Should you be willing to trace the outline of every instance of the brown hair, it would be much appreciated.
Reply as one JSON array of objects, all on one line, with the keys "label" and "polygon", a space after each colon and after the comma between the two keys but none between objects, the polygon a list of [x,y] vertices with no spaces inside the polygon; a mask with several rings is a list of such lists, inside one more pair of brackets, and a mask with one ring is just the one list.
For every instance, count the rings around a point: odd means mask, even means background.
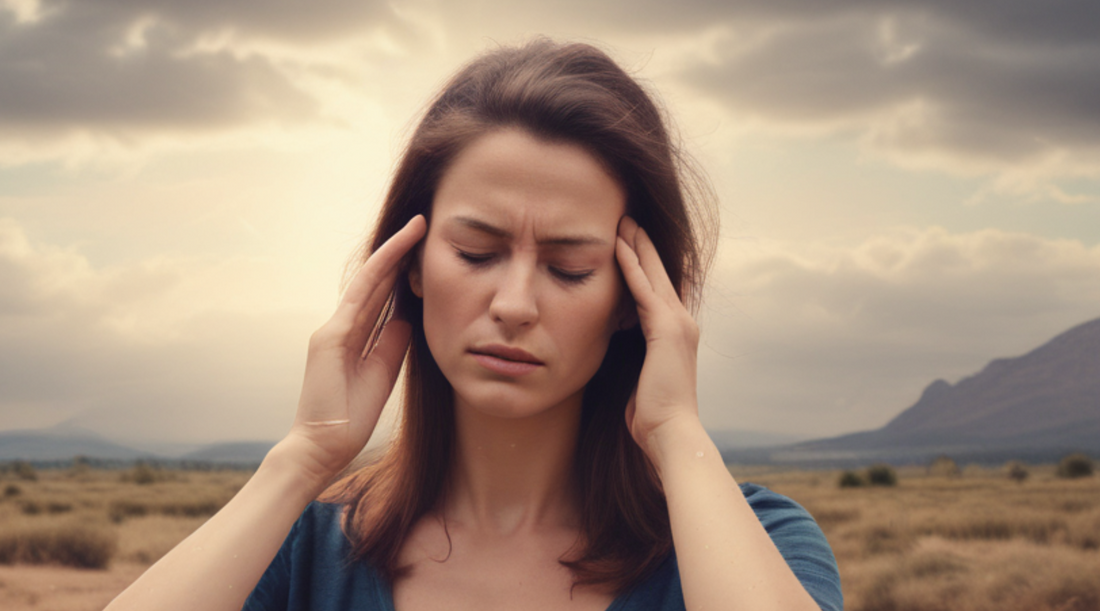
[{"label": "brown hair", "polygon": [[[457,74],[430,105],[401,158],[370,243],[356,259],[361,262],[417,213],[430,219],[434,190],[450,161],[475,138],[495,129],[517,126],[544,140],[576,143],[596,155],[620,181],[627,194],[627,212],[647,231],[682,299],[695,305],[712,249],[715,228],[712,191],[672,143],[660,110],[637,83],[601,50],[587,44],[558,44],[541,38],[524,46],[500,48],[476,59]],[[577,548],[560,562],[572,570],[575,584],[600,584],[620,593],[650,575],[671,551],[672,543],[667,507],[658,476],[624,424],[624,411],[645,359],[645,340],[639,327],[614,333],[600,368],[585,388],[573,477],[581,498],[581,535]],[[402,418],[395,439],[379,458],[335,484],[325,495],[326,500],[345,503],[344,524],[356,557],[370,563],[390,582],[404,571],[397,564],[402,544],[416,522],[436,505],[445,489],[454,449],[454,419],[451,388],[429,352],[422,324],[422,303],[413,294],[403,273],[388,306],[376,325],[375,332],[396,309],[413,325],[412,339],[407,358]]]}]

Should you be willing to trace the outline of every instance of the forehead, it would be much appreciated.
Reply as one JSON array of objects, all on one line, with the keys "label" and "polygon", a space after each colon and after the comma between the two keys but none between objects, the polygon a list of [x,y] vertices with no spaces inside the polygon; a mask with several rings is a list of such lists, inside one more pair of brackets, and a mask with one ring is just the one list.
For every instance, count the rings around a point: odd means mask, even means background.
[{"label": "forehead", "polygon": [[477,218],[513,233],[577,232],[582,231],[606,233],[609,226],[612,237],[626,206],[625,193],[620,184],[589,151],[576,144],[541,140],[520,129],[503,129],[481,136],[459,153],[442,176],[433,201],[433,218],[443,223],[454,217]]}]

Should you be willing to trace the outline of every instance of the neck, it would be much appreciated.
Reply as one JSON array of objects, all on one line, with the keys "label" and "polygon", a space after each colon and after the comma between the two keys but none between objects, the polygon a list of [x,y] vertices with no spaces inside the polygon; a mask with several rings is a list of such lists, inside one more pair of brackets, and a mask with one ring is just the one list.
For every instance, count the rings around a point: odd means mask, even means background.
[{"label": "neck", "polygon": [[447,519],[473,529],[502,535],[545,528],[576,527],[578,508],[572,473],[581,413],[581,397],[580,393],[559,405],[528,418],[503,418],[487,415],[455,398],[456,452],[450,488],[445,505]]}]

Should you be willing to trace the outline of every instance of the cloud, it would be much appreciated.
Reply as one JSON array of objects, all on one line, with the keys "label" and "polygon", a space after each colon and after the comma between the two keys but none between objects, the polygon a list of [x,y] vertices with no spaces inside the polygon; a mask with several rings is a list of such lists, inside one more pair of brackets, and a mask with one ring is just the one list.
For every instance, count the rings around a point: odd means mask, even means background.
[{"label": "cloud", "polygon": [[956,234],[937,227],[875,237],[851,249],[804,249],[790,245],[762,245],[727,254],[714,276],[704,319],[704,345],[701,351],[700,400],[710,425],[824,435],[878,427],[915,401],[923,387],[937,378],[955,379],[975,372],[993,358],[1023,354],[1073,325],[1100,316],[1100,249],[1077,242],[993,230]]},{"label": "cloud", "polygon": [[219,283],[221,263],[192,260],[153,260],[119,267],[97,268],[78,252],[32,242],[18,222],[0,218],[0,428],[47,426],[68,419],[112,436],[158,440],[215,440],[249,438],[279,438],[290,424],[301,378],[305,341],[317,319],[310,313],[272,308],[234,308],[225,295],[233,292],[234,283]]},{"label": "cloud", "polygon": [[67,155],[66,149],[94,150],[113,147],[138,147],[152,139],[193,140],[243,128],[298,126],[332,119],[326,112],[326,94],[335,85],[363,89],[355,63],[377,59],[368,52],[381,36],[391,45],[408,43],[410,28],[385,2],[344,0],[317,4],[296,0],[265,2],[243,0],[180,2],[165,0],[83,0],[79,2],[7,0],[0,7],[0,133],[3,157],[18,163]]},{"label": "cloud", "polygon": [[841,133],[860,139],[868,148],[903,165],[994,176],[989,191],[1074,202],[1074,194],[1052,190],[1051,183],[1067,177],[1100,178],[1100,40],[1089,25],[1100,21],[1100,10],[1095,3],[939,2],[927,0],[903,3],[839,2],[733,3],[727,10],[706,4],[684,9],[688,16],[713,11],[710,27],[724,26],[726,33],[693,59],[684,58],[678,77],[693,89],[722,103],[736,121],[790,131]]}]

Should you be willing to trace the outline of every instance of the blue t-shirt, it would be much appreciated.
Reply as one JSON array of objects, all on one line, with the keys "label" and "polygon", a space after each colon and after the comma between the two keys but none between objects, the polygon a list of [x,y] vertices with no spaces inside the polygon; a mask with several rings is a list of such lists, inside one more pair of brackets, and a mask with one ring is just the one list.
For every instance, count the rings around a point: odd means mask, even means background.
[{"label": "blue t-shirt", "polygon": [[[314,502],[310,504],[292,529],[278,553],[247,600],[243,611],[394,611],[391,590],[377,572],[365,563],[350,561],[351,546],[340,526],[341,505]],[[753,484],[742,484],[741,489],[750,505],[794,573],[823,611],[842,611],[843,605],[839,574],[834,556],[821,530],[807,511],[789,498]],[[683,611],[685,607],[675,555],[671,554],[652,576],[616,598],[606,611]]]}]

